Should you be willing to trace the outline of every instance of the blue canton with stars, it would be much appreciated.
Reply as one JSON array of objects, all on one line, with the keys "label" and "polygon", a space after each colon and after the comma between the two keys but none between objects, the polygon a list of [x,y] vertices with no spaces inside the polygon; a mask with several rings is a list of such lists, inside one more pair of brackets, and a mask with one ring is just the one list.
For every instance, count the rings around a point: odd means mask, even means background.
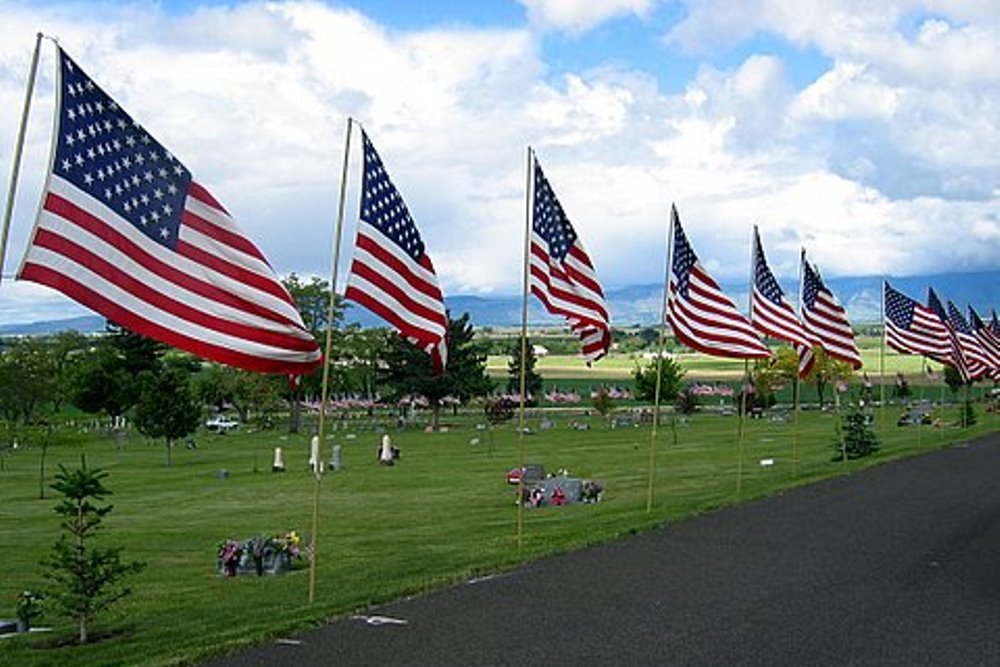
[{"label": "blue canton with stars", "polygon": [[887,284],[885,291],[885,313],[887,318],[896,326],[902,329],[909,330],[912,324],[916,302],[903,294],[894,289]]},{"label": "blue canton with stars", "polygon": [[673,216],[674,228],[672,270],[677,280],[677,292],[682,296],[687,296],[690,283],[690,276],[691,270],[698,260],[682,229],[679,218],[674,210]]},{"label": "blue canton with stars", "polygon": [[375,227],[415,261],[419,262],[425,251],[425,247],[413,220],[400,194],[389,178],[381,160],[366,133],[362,132],[364,148],[364,163],[360,217]]},{"label": "blue canton with stars", "polygon": [[826,290],[818,273],[803,258],[803,275],[802,296],[803,306],[807,309],[813,309],[817,298],[821,291],[825,292]]},{"label": "blue canton with stars", "polygon": [[776,280],[770,270],[768,269],[762,247],[757,238],[755,245],[754,280],[756,286],[761,295],[774,304],[780,306],[782,303],[782,298],[783,294]]},{"label": "blue canton with stars", "polygon": [[62,82],[58,141],[53,169],[56,174],[109,207],[152,240],[170,249],[176,248],[184,203],[191,180],[190,172],[168,151],[154,139],[85,74],[73,60],[60,49]]},{"label": "blue canton with stars", "polygon": [[536,161],[535,167],[534,190],[533,231],[543,238],[548,246],[548,254],[554,260],[561,263],[578,238],[576,233],[543,173]]},{"label": "blue canton with stars", "polygon": [[948,306],[949,319],[953,328],[960,333],[972,335],[973,333],[972,329],[959,310],[955,307],[953,303],[949,301]]}]

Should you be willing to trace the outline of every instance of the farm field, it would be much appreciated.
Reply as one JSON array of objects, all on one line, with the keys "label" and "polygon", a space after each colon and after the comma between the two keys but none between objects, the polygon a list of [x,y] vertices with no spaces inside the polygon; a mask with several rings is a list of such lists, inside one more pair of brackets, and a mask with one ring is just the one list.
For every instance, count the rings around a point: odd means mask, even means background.
[{"label": "farm field", "polygon": [[[375,464],[376,424],[365,415],[339,422],[322,448],[325,460],[333,443],[343,446],[345,470],[325,475],[322,483],[315,605],[307,605],[308,571],[302,568],[283,576],[225,578],[216,573],[216,545],[226,539],[309,530],[315,485],[307,471],[308,438],[274,431],[198,435],[196,449],[176,448],[168,469],[163,444],[65,426],[54,432],[45,463],[49,481],[58,463],[72,468],[84,453],[90,466],[106,469],[115,509],[106,521],[103,544],[124,546],[125,556],[147,562],[147,570],[132,581],[135,593],[92,624],[95,642],[82,648],[65,644],[72,628],[50,613],[39,624],[55,624],[55,632],[0,639],[0,664],[43,667],[152,666],[195,664],[205,657],[284,635],[376,603],[425,591],[552,554],[614,539],[731,504],[940,447],[999,428],[996,416],[978,408],[979,424],[970,428],[895,427],[900,405],[875,412],[884,449],[872,458],[843,464],[829,461],[836,439],[833,413],[805,410],[798,421],[748,420],[740,454],[737,418],[706,412],[660,430],[656,445],[655,495],[651,513],[646,513],[650,427],[611,428],[603,419],[551,408],[528,414],[533,435],[519,436],[511,422],[488,431],[478,429],[478,413],[451,416],[447,433],[388,429],[403,456],[394,468]],[[0,473],[0,543],[5,544],[5,575],[0,581],[0,615],[12,615],[16,593],[45,585],[39,563],[59,534],[52,490],[39,500],[40,447],[35,442],[6,453]],[[607,493],[599,504],[525,510],[523,549],[517,549],[514,491],[505,481],[505,471],[517,466],[522,442],[527,462],[602,481]],[[287,473],[269,472],[273,447],[284,448]],[[954,422],[958,409],[950,405],[936,416]],[[555,423],[550,430],[540,429],[542,415]],[[588,422],[588,431],[571,428],[573,422]],[[767,468],[757,464],[768,457],[775,463]],[[394,414],[375,421],[394,424]]]}]

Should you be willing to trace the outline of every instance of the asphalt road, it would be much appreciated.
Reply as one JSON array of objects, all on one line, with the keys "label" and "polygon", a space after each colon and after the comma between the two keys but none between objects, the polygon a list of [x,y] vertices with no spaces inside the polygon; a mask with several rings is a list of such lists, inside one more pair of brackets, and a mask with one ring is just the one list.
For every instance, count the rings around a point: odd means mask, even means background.
[{"label": "asphalt road", "polygon": [[508,574],[372,609],[365,614],[386,619],[380,624],[347,618],[285,641],[208,663],[204,667],[449,666],[505,665],[572,666],[739,666],[786,667],[859,666],[952,667],[1000,665],[1000,433],[971,443],[880,467],[665,528],[618,543],[547,559]]}]

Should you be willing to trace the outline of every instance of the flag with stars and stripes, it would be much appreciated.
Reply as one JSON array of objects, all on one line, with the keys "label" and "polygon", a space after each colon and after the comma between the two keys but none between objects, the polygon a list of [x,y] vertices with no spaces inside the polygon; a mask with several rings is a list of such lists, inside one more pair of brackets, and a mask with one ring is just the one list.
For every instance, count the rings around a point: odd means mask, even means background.
[{"label": "flag with stars and stripes", "polygon": [[126,329],[211,360],[254,371],[301,374],[311,370],[322,360],[318,345],[306,328],[292,298],[255,245],[239,230],[223,206],[192,177],[190,171],[97,86],[65,52],[58,50],[56,145],[40,211],[17,277],[54,288]]},{"label": "flag with stars and stripes", "polygon": [[447,361],[447,315],[434,268],[420,235],[403,199],[391,181],[376,150],[366,133],[362,131],[364,160],[360,209],[354,252],[344,297],[364,306],[393,326],[406,338],[430,354],[435,371],[443,374]]},{"label": "flag with stars and stripes", "polygon": [[946,326],[931,309],[893,288],[886,280],[884,286],[884,327],[885,343],[903,354],[919,354],[939,361],[949,358],[951,346]]},{"label": "flag with stars and stripes", "polygon": [[853,330],[848,320],[846,311],[833,294],[824,284],[818,271],[806,261],[804,249],[801,256],[802,266],[801,313],[804,327],[828,356],[847,363],[856,369],[862,366],[860,352],[855,342]]},{"label": "flag with stars and stripes", "polygon": [[959,309],[949,300],[947,306],[949,324],[955,333],[968,367],[971,379],[979,379],[985,375],[992,364],[989,355],[975,336],[971,327]]},{"label": "flag with stars and stripes", "polygon": [[680,223],[675,206],[671,209],[672,233],[672,253],[667,292],[667,318],[678,340],[689,347],[712,356],[745,359],[770,357],[770,351],[759,339],[753,325],[736,307],[702,266],[689,243]]},{"label": "flag with stars and stripes", "polygon": [[800,357],[799,372],[800,377],[806,376],[813,365],[815,358],[812,352],[813,341],[802,325],[797,315],[781,289],[767,263],[756,225],[754,229],[753,250],[752,283],[750,307],[750,320],[759,334],[791,343],[798,352]]},{"label": "flag with stars and stripes", "polygon": [[989,361],[989,369],[988,373],[991,379],[1000,379],[1000,336],[991,330],[971,305],[968,307],[969,323],[972,333],[983,349]]},{"label": "flag with stars and stripes", "polygon": [[610,321],[606,301],[591,260],[535,158],[531,157],[534,179],[529,262],[531,292],[541,301],[550,313],[565,317],[570,327],[580,338],[582,345],[581,353],[588,363],[598,360],[606,354],[611,344]]},{"label": "flag with stars and stripes", "polygon": [[953,367],[957,371],[964,382],[970,381],[973,377],[973,370],[963,351],[956,332],[951,324],[947,311],[933,288],[928,287],[928,307],[946,327],[949,343],[949,352],[947,356],[937,360]]}]

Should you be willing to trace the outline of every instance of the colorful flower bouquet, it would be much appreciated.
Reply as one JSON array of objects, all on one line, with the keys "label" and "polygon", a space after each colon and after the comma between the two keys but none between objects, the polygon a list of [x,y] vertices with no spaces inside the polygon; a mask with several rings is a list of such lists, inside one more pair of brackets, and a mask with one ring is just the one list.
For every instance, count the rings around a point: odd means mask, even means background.
[{"label": "colorful flower bouquet", "polygon": [[263,536],[255,536],[241,542],[230,539],[220,543],[217,552],[218,571],[226,576],[254,573],[258,575],[282,573],[292,569],[294,564],[302,558],[301,538],[295,530],[285,534],[267,537]]}]

